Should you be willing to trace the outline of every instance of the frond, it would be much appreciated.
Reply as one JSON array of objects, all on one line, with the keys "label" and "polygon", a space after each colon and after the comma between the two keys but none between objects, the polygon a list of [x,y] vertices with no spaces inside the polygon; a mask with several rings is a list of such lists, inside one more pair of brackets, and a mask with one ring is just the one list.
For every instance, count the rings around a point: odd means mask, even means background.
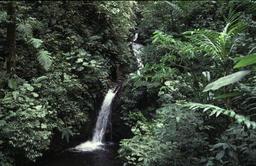
[{"label": "frond", "polygon": [[33,35],[32,28],[31,24],[30,24],[26,22],[21,22],[23,23],[18,24],[17,30],[22,37],[26,40],[32,38]]},{"label": "frond", "polygon": [[222,114],[227,116],[235,120],[236,120],[236,122],[242,125],[244,125],[248,128],[256,129],[256,122],[252,121],[248,118],[242,115],[237,114],[237,113],[232,110],[228,110],[209,104],[191,103],[187,103],[181,106],[189,108],[192,110],[202,110],[204,112],[208,112],[209,114],[209,116],[211,116],[215,115],[217,117]]},{"label": "frond", "polygon": [[0,23],[5,22],[7,19],[7,12],[3,11],[0,11]]},{"label": "frond", "polygon": [[52,64],[52,57],[49,55],[51,55],[48,51],[44,50],[40,50],[38,53],[37,61],[38,59],[38,61],[46,71],[49,70]]},{"label": "frond", "polygon": [[239,71],[229,75],[222,77],[211,83],[206,86],[203,92],[208,92],[206,91],[214,90],[212,91],[220,89],[222,87],[235,83],[239,81],[251,72],[248,70],[244,70],[246,71]]},{"label": "frond", "polygon": [[181,15],[183,12],[183,10],[176,4],[170,1],[163,1],[170,6],[173,10],[173,12],[172,13],[176,16]]},{"label": "frond", "polygon": [[41,39],[33,38],[32,37],[29,41],[29,43],[31,43],[34,48],[38,48],[42,46],[43,42]]}]

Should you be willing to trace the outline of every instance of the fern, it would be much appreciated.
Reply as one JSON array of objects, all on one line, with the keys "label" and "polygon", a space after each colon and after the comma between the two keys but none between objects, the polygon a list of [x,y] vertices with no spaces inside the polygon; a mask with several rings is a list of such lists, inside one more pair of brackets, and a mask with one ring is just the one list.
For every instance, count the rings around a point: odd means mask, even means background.
[{"label": "fern", "polygon": [[48,51],[44,50],[40,50],[38,53],[38,57],[37,58],[39,62],[46,71],[47,71],[49,70],[51,65],[52,65],[52,57],[49,55],[51,55]]},{"label": "fern", "polygon": [[29,41],[30,45],[31,43],[33,47],[36,48],[40,48],[42,46],[43,42],[41,39],[33,38],[32,37]]},{"label": "fern", "polygon": [[28,39],[32,38],[33,34],[33,30],[31,24],[30,24],[26,22],[21,22],[23,23],[18,24],[17,30],[22,37],[25,41],[28,41]]},{"label": "fern", "polygon": [[41,39],[35,38],[33,36],[33,30],[42,28],[42,24],[39,21],[32,17],[29,17],[29,18],[19,24],[18,25],[17,29],[25,41],[26,42],[34,47],[37,52],[37,59],[40,64],[46,71],[50,69],[50,67],[52,64],[52,57],[50,56],[51,54],[47,51],[40,48],[43,46],[43,42]]},{"label": "fern", "polygon": [[191,103],[185,103],[187,104],[181,106],[186,107],[187,107],[193,110],[203,110],[203,112],[207,112],[211,113],[208,115],[211,116],[215,115],[217,117],[222,114],[227,116],[231,118],[236,120],[237,123],[244,125],[248,128],[256,129],[256,122],[249,120],[250,119],[242,115],[237,114],[237,113],[232,110],[228,110],[209,104]]},{"label": "fern", "polygon": [[5,22],[7,19],[7,12],[3,11],[0,11],[0,23]]},{"label": "fern", "polygon": [[177,5],[179,4],[176,4],[170,1],[163,1],[172,8],[172,14],[177,17],[178,16],[184,13],[183,12],[183,11],[180,6]]}]

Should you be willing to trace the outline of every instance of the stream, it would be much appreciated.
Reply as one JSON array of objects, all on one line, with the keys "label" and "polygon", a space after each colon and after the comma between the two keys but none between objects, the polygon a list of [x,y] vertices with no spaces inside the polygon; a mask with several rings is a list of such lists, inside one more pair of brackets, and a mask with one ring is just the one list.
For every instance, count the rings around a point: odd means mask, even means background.
[{"label": "stream", "polygon": [[44,165],[42,166],[122,166],[122,162],[117,158],[117,154],[118,146],[114,144],[108,143],[104,144],[104,149],[100,150],[90,151],[84,152],[66,151],[61,153],[57,156],[51,161]]}]

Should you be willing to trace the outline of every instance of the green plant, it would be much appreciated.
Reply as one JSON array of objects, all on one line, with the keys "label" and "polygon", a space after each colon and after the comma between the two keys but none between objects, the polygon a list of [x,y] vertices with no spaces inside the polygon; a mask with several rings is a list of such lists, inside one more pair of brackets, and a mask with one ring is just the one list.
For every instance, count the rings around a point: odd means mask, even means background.
[{"label": "green plant", "polygon": [[48,102],[41,98],[37,92],[38,84],[30,84],[25,82],[20,85],[18,85],[16,89],[6,92],[6,93],[3,99],[1,99],[1,104],[2,110],[0,116],[2,123],[1,134],[1,138],[9,147],[8,152],[16,154],[20,154],[19,150],[29,159],[33,161],[37,158],[41,156],[43,151],[48,149],[53,128],[56,127],[54,120],[56,118],[56,114],[55,110],[51,108]]},{"label": "green plant", "polygon": [[252,121],[251,121],[246,117],[242,115],[237,114],[232,110],[228,110],[209,104],[192,103],[188,103],[183,105],[184,107],[188,107],[192,110],[196,110],[201,109],[204,111],[202,112],[207,112],[207,110],[210,114],[208,115],[211,116],[215,115],[217,117],[222,114],[223,114],[230,117],[231,118],[233,118],[237,123],[245,125],[248,128],[256,129],[256,122]]},{"label": "green plant", "polygon": [[32,45],[32,47],[36,50],[37,54],[37,59],[40,65],[47,71],[49,70],[52,63],[52,57],[49,55],[51,55],[48,51],[43,48],[43,42],[41,39],[35,38],[33,36],[33,30],[36,29],[42,29],[42,26],[40,22],[34,18],[30,17],[29,18],[20,23],[19,24],[17,28],[18,31],[23,39],[28,44]]},{"label": "green plant", "polygon": [[[201,159],[194,157],[198,155],[197,153],[203,154],[203,147],[205,146],[205,138],[206,138],[204,134],[196,131],[202,122],[199,115],[185,110],[181,110],[178,106],[174,105],[167,105],[157,110],[157,115],[153,121],[140,121],[131,129],[135,135],[132,139],[125,139],[121,141],[121,148],[118,153],[126,160],[129,165],[164,165],[170,164],[177,165],[198,165]],[[193,151],[197,148],[197,152]],[[203,159],[203,155],[201,156]]]}]

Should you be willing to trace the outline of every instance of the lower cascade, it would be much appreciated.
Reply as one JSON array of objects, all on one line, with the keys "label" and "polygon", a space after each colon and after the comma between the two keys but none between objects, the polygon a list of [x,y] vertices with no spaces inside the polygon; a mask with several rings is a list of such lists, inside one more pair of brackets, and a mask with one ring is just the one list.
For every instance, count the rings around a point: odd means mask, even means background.
[{"label": "lower cascade", "polygon": [[92,140],[81,144],[75,147],[74,149],[80,151],[91,151],[99,149],[102,149],[103,142],[107,127],[109,118],[111,111],[111,105],[114,98],[118,90],[118,88],[113,88],[115,89],[109,89],[109,90],[106,95],[102,104],[101,109],[99,113],[94,131]]}]

